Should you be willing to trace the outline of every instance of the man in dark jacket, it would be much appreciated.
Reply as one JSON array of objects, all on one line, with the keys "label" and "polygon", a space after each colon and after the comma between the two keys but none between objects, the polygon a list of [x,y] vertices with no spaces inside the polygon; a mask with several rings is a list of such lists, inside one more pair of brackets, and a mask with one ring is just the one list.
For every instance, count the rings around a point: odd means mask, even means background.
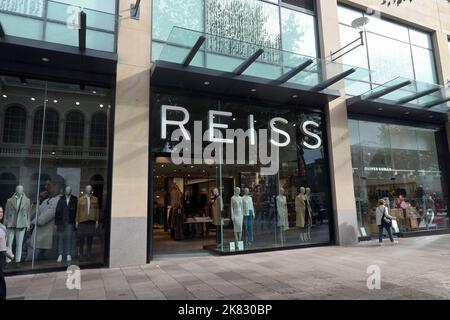
[{"label": "man in dark jacket", "polygon": [[75,227],[75,223],[77,208],[78,198],[72,195],[72,190],[70,186],[66,186],[64,195],[59,199],[57,206],[55,214],[55,224],[57,227],[59,256],[57,261],[58,263],[62,262],[62,258],[65,253],[67,260],[69,263],[72,259],[72,255],[71,257],[73,242],[73,238]]}]

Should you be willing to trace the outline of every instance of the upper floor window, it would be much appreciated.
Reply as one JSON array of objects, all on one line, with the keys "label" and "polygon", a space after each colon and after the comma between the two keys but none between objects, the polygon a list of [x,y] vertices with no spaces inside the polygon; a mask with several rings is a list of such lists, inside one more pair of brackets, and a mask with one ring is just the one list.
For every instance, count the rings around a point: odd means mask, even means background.
[{"label": "upper floor window", "polygon": [[352,23],[358,19],[364,17],[368,19],[368,23],[364,26],[365,34],[365,46],[357,49],[348,54],[343,57],[343,63],[371,69],[372,73],[372,82],[379,85],[398,77],[403,77],[429,83],[438,83],[436,72],[435,61],[432,44],[431,34],[423,31],[382,18],[367,14],[359,10],[353,9],[346,6],[339,6],[338,11],[339,15],[341,44],[342,46],[357,38],[359,30],[352,27]]},{"label": "upper floor window", "polygon": [[25,143],[26,121],[26,112],[24,108],[17,106],[12,106],[6,109],[4,120],[3,142],[8,143]]},{"label": "upper floor window", "polygon": [[[59,116],[56,110],[52,109],[47,109],[45,112],[45,125],[43,137],[44,138],[43,143],[45,145],[58,145],[59,125]],[[44,117],[44,112],[43,107],[36,112],[34,117],[33,138],[33,144],[40,144],[42,140],[42,133]]]},{"label": "upper floor window", "polygon": [[284,3],[298,7],[302,8],[312,11],[316,10],[315,9],[314,4],[314,0],[281,0],[282,3]]},{"label": "upper floor window", "polygon": [[106,114],[102,113],[96,113],[92,118],[91,123],[90,146],[93,147],[98,147],[105,148],[107,145],[107,118]]},{"label": "upper floor window", "polygon": [[70,146],[83,146],[84,128],[84,117],[82,113],[78,111],[71,111],[67,116],[66,120],[65,139],[65,145]]}]

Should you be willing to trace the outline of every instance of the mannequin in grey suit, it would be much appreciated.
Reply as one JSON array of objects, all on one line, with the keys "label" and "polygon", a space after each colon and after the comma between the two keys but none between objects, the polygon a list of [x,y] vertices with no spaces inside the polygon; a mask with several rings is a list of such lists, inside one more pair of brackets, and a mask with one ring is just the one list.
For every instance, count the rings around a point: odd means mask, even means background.
[{"label": "mannequin in grey suit", "polygon": [[20,185],[16,187],[16,193],[9,199],[7,201],[5,209],[5,225],[7,228],[7,247],[11,250],[14,240],[16,240],[16,250],[15,259],[16,263],[21,263],[22,248],[25,232],[30,226],[31,203],[29,198],[25,195],[23,186]]}]

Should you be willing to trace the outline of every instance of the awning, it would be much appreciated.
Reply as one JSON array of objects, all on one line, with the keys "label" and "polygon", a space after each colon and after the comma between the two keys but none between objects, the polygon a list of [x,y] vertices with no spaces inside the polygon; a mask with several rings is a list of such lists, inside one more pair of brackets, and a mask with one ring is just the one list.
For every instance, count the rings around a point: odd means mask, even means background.
[{"label": "awning", "polygon": [[350,113],[388,116],[390,118],[438,123],[449,122],[450,106],[450,89],[439,85],[420,82],[409,79],[398,77],[359,96],[351,98],[346,102]]},{"label": "awning", "polygon": [[298,103],[306,106],[321,107],[326,103],[340,96],[339,90],[358,82],[369,78],[369,70],[362,68],[354,67],[272,48],[177,27],[174,27],[158,58],[154,63],[151,76],[152,86],[160,86],[185,89],[191,91],[207,92],[220,94],[279,102]]}]

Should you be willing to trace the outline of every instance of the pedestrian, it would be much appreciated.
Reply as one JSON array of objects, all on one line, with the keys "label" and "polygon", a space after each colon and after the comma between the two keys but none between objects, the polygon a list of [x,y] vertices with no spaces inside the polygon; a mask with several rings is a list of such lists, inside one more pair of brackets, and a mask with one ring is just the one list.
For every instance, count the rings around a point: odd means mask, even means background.
[{"label": "pedestrian", "polygon": [[8,258],[12,260],[14,259],[14,255],[12,254],[11,250],[8,249],[6,245],[7,231],[6,227],[1,223],[3,220],[3,207],[0,206],[0,300],[6,300],[7,293],[6,288],[6,284],[4,276],[4,267],[6,263],[6,258]]},{"label": "pedestrian", "polygon": [[379,204],[377,208],[376,209],[376,220],[378,228],[379,243],[381,247],[383,243],[383,231],[385,228],[388,233],[391,243],[392,244],[397,244],[398,242],[394,240],[391,229],[392,227],[392,220],[393,220],[397,219],[394,217],[389,215],[388,208],[386,205],[386,200],[384,199],[380,199],[378,203]]}]

